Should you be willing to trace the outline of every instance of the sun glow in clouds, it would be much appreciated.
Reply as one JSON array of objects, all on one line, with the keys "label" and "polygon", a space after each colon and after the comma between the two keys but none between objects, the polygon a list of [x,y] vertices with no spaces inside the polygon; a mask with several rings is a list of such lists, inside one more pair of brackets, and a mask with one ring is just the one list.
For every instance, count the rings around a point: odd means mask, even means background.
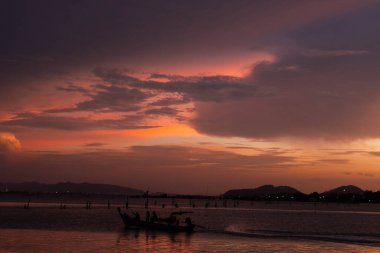
[{"label": "sun glow in clouds", "polygon": [[0,132],[0,153],[1,151],[10,152],[15,152],[20,150],[21,149],[21,145],[20,141],[16,138],[14,134],[5,132]]}]

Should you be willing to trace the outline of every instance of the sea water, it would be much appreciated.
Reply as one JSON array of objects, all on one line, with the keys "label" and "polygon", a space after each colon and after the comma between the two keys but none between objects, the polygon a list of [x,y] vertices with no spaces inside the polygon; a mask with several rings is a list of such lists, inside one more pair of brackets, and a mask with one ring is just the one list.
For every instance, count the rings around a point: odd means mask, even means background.
[{"label": "sea water", "polygon": [[[144,200],[129,200],[128,210],[123,203],[111,203],[110,209],[105,201],[92,202],[91,209],[86,209],[85,203],[65,203],[66,209],[60,209],[59,203],[36,203],[32,201],[29,209],[24,209],[24,203],[16,202],[0,202],[0,252],[380,252],[380,206],[363,204],[326,204],[278,202],[268,203],[243,201],[231,203],[227,206],[214,202],[206,204],[207,200],[175,200],[178,206],[173,205],[173,200],[150,200],[149,211],[155,211],[162,217],[167,216],[170,212],[179,210],[193,212],[185,215],[191,217],[194,223],[200,225],[195,233],[190,234],[182,233],[175,234],[155,231],[133,230],[124,229],[122,222],[116,210],[116,206],[122,206],[124,212],[138,211],[144,219],[145,213]],[[165,202],[165,208],[161,207]]]}]

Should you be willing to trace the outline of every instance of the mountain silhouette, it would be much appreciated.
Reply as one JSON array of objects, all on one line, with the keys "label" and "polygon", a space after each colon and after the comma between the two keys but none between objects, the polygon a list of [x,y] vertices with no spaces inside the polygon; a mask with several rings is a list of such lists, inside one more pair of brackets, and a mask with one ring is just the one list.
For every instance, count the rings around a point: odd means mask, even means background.
[{"label": "mountain silhouette", "polygon": [[348,185],[346,186],[341,186],[325,192],[325,193],[330,194],[356,194],[361,195],[365,192],[363,190],[356,186],[352,185]]},{"label": "mountain silhouette", "polygon": [[230,190],[223,194],[223,196],[228,197],[248,197],[261,196],[259,197],[270,195],[280,195],[282,194],[287,195],[291,195],[301,193],[301,192],[294,188],[287,186],[276,186],[278,187],[271,185],[264,185],[259,187],[250,189],[234,189]]},{"label": "mountain silhouette", "polygon": [[141,190],[121,186],[105,184],[85,183],[62,182],[54,184],[48,184],[33,182],[24,182],[22,183],[0,183],[0,191],[18,191],[36,193],[38,192],[43,193],[71,193],[94,194],[116,194],[139,195],[144,192]]}]

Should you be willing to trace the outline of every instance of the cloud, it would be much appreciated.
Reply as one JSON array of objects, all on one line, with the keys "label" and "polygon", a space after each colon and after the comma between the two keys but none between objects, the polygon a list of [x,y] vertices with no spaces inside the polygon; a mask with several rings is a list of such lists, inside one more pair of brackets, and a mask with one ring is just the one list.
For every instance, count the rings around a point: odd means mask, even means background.
[{"label": "cloud", "polygon": [[376,175],[373,173],[359,172],[358,171],[357,175],[367,177],[373,177]]},{"label": "cloud", "polygon": [[17,152],[21,150],[21,145],[20,141],[16,138],[14,134],[7,132],[0,132],[0,171],[2,171],[8,166],[8,162],[10,161],[8,158],[13,155],[19,153]]},{"label": "cloud", "polygon": [[[243,100],[226,101],[222,103],[207,103],[203,101],[195,103],[196,116],[192,123],[193,127],[201,133],[222,136],[238,136],[250,138],[262,138],[266,139],[287,137],[305,138],[343,139],[350,140],[364,138],[380,138],[380,119],[378,115],[380,107],[379,98],[380,94],[379,77],[380,37],[372,25],[379,20],[379,10],[369,10],[353,15],[349,15],[337,20],[335,19],[303,28],[286,35],[292,44],[281,47],[277,50],[278,58],[276,62],[260,64],[254,68],[250,77],[257,90],[266,89],[273,90],[269,96],[253,96]],[[290,65],[298,68],[289,69]]]},{"label": "cloud", "polygon": [[107,82],[115,84],[120,85],[128,84],[133,82],[140,81],[136,78],[126,74],[125,71],[119,70],[121,69],[111,68],[106,68],[98,67],[93,70],[94,74],[102,79]]},{"label": "cloud", "polygon": [[161,99],[160,99],[149,104],[151,106],[162,106],[179,105],[188,103],[191,101],[188,97],[184,96],[183,96],[179,98],[175,97],[169,97]]},{"label": "cloud", "polygon": [[60,116],[40,115],[35,115],[29,117],[17,118],[1,122],[0,125],[7,126],[13,126],[28,127],[39,128],[54,129],[70,131],[98,130],[105,129],[138,129],[153,128],[158,126],[147,125],[142,123],[142,119],[139,115],[133,116],[124,116],[119,119],[115,119],[93,120],[88,118],[82,117],[64,117]]},{"label": "cloud", "polygon": [[380,151],[371,151],[367,153],[370,155],[375,156],[379,156],[380,158]]},{"label": "cloud", "polygon": [[309,49],[304,52],[304,55],[307,57],[336,57],[351,56],[367,54],[369,52],[365,50],[329,50],[313,49]]},{"label": "cloud", "polygon": [[155,108],[147,110],[144,113],[148,115],[158,115],[171,116],[175,116],[177,115],[179,111],[176,109],[168,107],[162,107],[158,108]]},{"label": "cloud", "polygon": [[164,83],[150,81],[150,82],[133,83],[134,87],[154,90],[162,92],[178,93],[194,101],[213,102],[221,102],[231,100],[238,100],[256,96],[265,96],[268,92],[264,90],[258,90],[256,86],[252,85],[252,83],[246,83],[244,79],[228,76],[200,76],[196,77],[185,77],[181,80],[171,81]]},{"label": "cloud", "polygon": [[20,141],[16,138],[14,134],[5,132],[0,132],[0,153],[7,153],[11,152],[18,151],[21,149],[21,145]]},{"label": "cloud", "polygon": [[314,161],[318,163],[329,164],[346,164],[350,162],[350,160],[346,159],[321,159]]},{"label": "cloud", "polygon": [[[122,87],[114,85],[109,86],[107,85],[98,84],[93,86],[93,89],[90,94],[86,94],[91,99],[79,102],[73,107],[59,109],[47,110],[45,111],[49,113],[71,112],[82,111],[117,112],[121,112],[136,111],[140,109],[140,105],[146,98],[152,97],[149,93],[140,91],[140,90],[134,88]],[[75,91],[83,93],[83,90],[76,87],[70,86],[66,88],[59,88],[62,90],[74,92]],[[87,89],[85,93],[89,93]]]},{"label": "cloud", "polygon": [[92,142],[90,143],[86,143],[81,146],[86,147],[101,147],[107,144],[103,143],[97,142]]},{"label": "cloud", "polygon": [[89,94],[90,92],[90,90],[77,85],[69,84],[71,85],[69,85],[65,87],[57,87],[57,90],[62,91],[77,93]]},{"label": "cloud", "polygon": [[[5,112],[7,116],[32,105],[45,112],[34,116],[12,119],[2,123],[9,126],[18,125],[69,130],[132,127],[142,127],[141,122],[133,123],[127,120],[96,120],[70,116],[79,112],[112,112],[145,115],[169,115],[181,119],[172,111],[183,104],[195,105],[196,115],[192,125],[199,131],[214,135],[268,138],[281,136],[335,136],[335,132],[345,137],[360,130],[359,136],[376,136],[378,127],[367,130],[356,122],[377,123],[366,120],[371,116],[366,104],[361,101],[367,90],[371,100],[375,100],[373,90],[357,88],[359,95],[351,95],[349,90],[336,84],[329,88],[326,84],[332,81],[331,72],[343,80],[346,75],[347,82],[353,82],[358,71],[369,67],[363,59],[371,59],[376,63],[377,39],[367,38],[365,34],[377,35],[375,28],[366,28],[378,21],[372,14],[372,22],[362,18],[355,21],[358,25],[353,28],[360,36],[353,36],[349,33],[353,24],[314,27],[339,14],[347,14],[341,19],[332,19],[336,23],[349,18],[348,11],[356,11],[362,13],[368,3],[352,1],[343,5],[338,0],[331,3],[308,2],[302,3],[291,2],[284,8],[275,8],[277,4],[270,2],[255,3],[248,1],[244,4],[231,2],[215,5],[214,1],[168,4],[164,1],[150,4],[126,2],[120,5],[95,3],[87,6],[81,3],[72,7],[64,3],[55,6],[45,0],[42,8],[26,2],[7,4],[0,16],[4,24],[17,24],[17,20],[26,19],[31,22],[15,29],[12,25],[2,27],[6,40],[0,41],[3,55],[0,61],[2,86],[0,94],[2,103],[11,109]],[[190,70],[194,64],[189,59],[205,61],[205,66],[210,66],[216,55],[229,66],[230,55],[240,52],[250,55],[249,47],[261,46],[262,50],[279,58],[276,63],[263,63],[256,66],[251,78],[239,78],[221,74],[206,76],[183,76],[169,73],[180,62]],[[82,101],[71,102],[61,100],[48,111],[46,104],[35,105],[40,96],[50,95],[49,84],[34,93],[35,100],[26,102],[22,91],[35,87],[33,83],[52,83],[51,77],[59,79],[70,76],[70,81],[63,80],[70,85],[63,87],[60,82],[58,90],[77,94]],[[92,73],[100,84],[83,87],[74,81],[73,73],[92,68]],[[121,66],[120,62],[133,68],[149,67],[138,74]],[[274,46],[259,41],[273,37],[287,39],[275,40]],[[361,116],[354,123],[348,112]],[[160,111],[154,106],[171,107]],[[337,119],[333,115],[342,115],[346,120]],[[85,73],[82,79],[77,79],[78,83],[88,78]],[[59,113],[65,113],[63,119],[58,119]],[[94,63],[101,63],[103,67],[94,67]],[[349,64],[354,57],[358,64]],[[142,16],[145,22],[136,23]],[[350,74],[342,75],[342,68]],[[26,7],[29,12],[19,12]],[[82,9],[87,9],[84,19]],[[292,46],[281,45],[285,41]],[[377,79],[374,75],[367,78]]]},{"label": "cloud", "polygon": [[[201,76],[187,76],[171,75],[156,73],[150,75],[150,78],[157,79],[158,77],[167,79],[167,81],[144,80],[135,78],[133,80],[129,80],[129,75],[121,70],[111,69],[113,70],[103,69],[103,75],[97,77],[101,77],[102,81],[109,83],[115,86],[117,85],[124,84],[135,89],[141,90],[145,90],[168,93],[172,95],[181,95],[181,97],[172,97],[166,98],[156,101],[156,103],[163,103],[168,105],[171,101],[174,104],[178,104],[190,102],[190,100],[197,101],[207,101],[221,102],[227,100],[236,100],[254,96],[258,96],[267,95],[267,91],[263,90],[258,90],[255,86],[243,79],[238,77],[222,75]],[[113,79],[103,77],[109,75],[113,75]],[[118,75],[114,76],[113,73],[118,70]],[[117,89],[123,89],[119,85]],[[127,78],[127,82],[123,81]]]}]

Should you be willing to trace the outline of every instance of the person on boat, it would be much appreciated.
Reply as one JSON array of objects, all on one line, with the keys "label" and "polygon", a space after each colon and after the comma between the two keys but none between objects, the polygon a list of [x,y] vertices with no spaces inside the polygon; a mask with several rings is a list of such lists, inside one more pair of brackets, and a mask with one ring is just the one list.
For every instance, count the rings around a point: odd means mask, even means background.
[{"label": "person on boat", "polygon": [[135,222],[136,221],[141,221],[140,214],[137,212],[133,212]]},{"label": "person on boat", "polygon": [[177,224],[179,223],[177,219],[176,215],[172,214],[170,214],[170,216],[164,220],[166,221],[168,225],[172,225]]},{"label": "person on boat", "polygon": [[146,213],[146,221],[147,223],[150,222],[150,213],[148,210]]},{"label": "person on boat", "polygon": [[130,220],[130,216],[126,213],[123,213],[123,218],[125,221],[129,221]]},{"label": "person on boat", "polygon": [[185,222],[185,224],[189,227],[193,225],[190,217],[186,217]]},{"label": "person on boat", "polygon": [[153,210],[152,215],[150,219],[150,222],[153,223],[159,220],[157,213],[154,211]]}]

